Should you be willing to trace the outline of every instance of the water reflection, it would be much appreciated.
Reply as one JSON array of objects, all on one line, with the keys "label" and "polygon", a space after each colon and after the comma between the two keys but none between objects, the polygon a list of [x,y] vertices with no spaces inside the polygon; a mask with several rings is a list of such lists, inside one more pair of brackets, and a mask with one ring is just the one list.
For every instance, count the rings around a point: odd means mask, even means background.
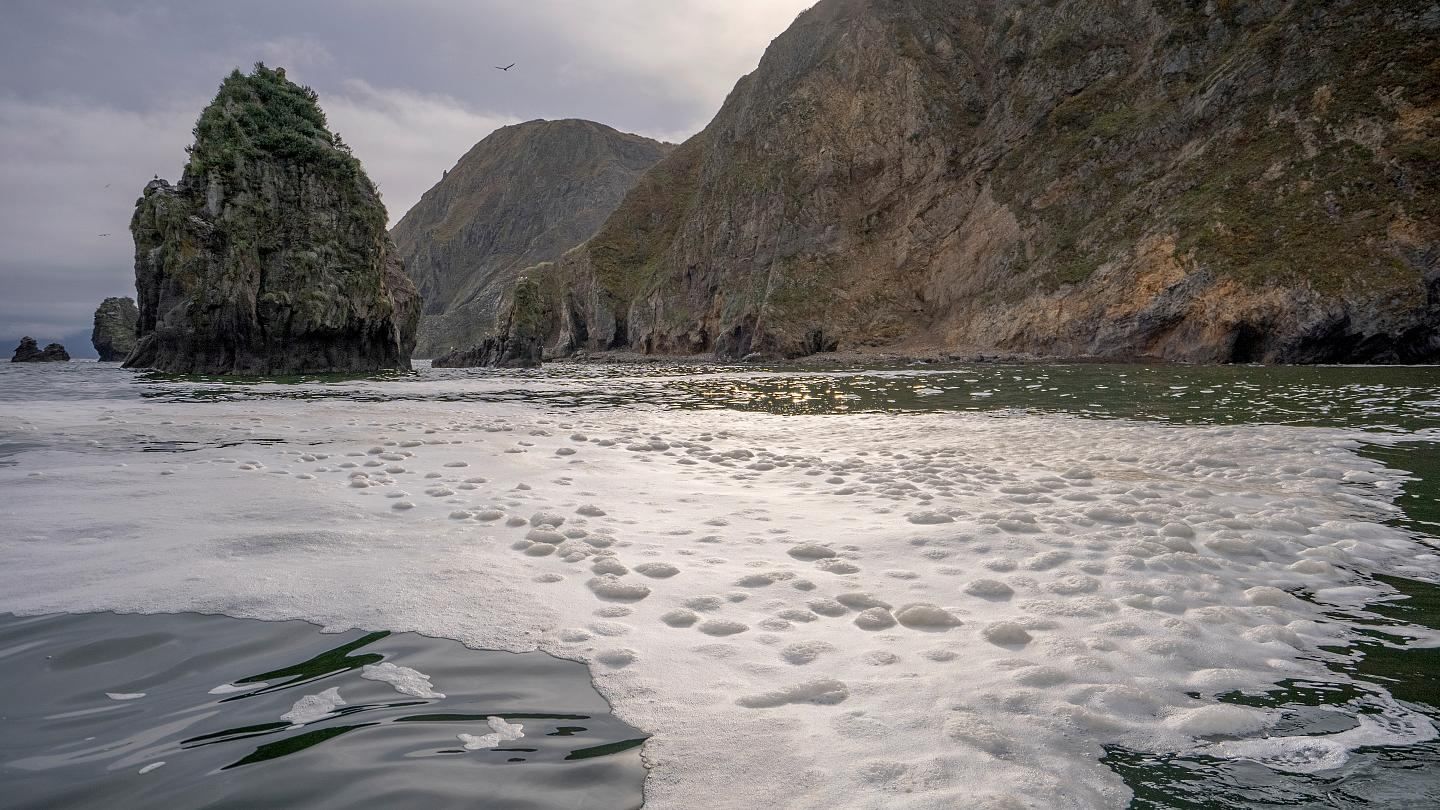
[{"label": "water reflection", "polygon": [[[0,615],[0,708],[7,730],[0,738],[0,771],[7,807],[196,806],[203,795],[208,806],[361,806],[389,796],[393,806],[475,806],[478,794],[491,806],[547,808],[630,808],[641,806],[644,771],[637,751],[645,736],[615,718],[591,685],[584,666],[540,654],[518,655],[467,650],[454,642],[386,632],[324,634],[302,622],[267,623],[197,615],[131,616],[94,614],[22,618]],[[385,682],[364,679],[362,667],[383,662],[410,667],[431,677],[446,697],[411,698]],[[495,749],[464,750],[456,735],[483,731],[493,715],[524,726],[525,737]],[[281,719],[301,698],[334,687],[346,702],[317,718],[292,723]]]}]

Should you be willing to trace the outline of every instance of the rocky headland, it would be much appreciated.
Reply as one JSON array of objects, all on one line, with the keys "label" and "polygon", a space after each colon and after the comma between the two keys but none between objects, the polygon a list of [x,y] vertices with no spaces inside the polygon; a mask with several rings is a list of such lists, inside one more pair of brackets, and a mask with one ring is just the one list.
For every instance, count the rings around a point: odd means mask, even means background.
[{"label": "rocky headland", "polygon": [[136,347],[136,329],[139,317],[138,309],[133,299],[126,297],[112,297],[104,300],[95,312],[91,340],[101,362],[123,362]]},{"label": "rocky headland", "polygon": [[537,121],[501,128],[474,146],[395,226],[392,233],[400,255],[425,301],[415,355],[433,358],[458,349],[460,356],[500,329],[501,311],[521,269],[554,260],[592,236],[643,173],[669,152],[671,146],[584,120]]},{"label": "rocky headland", "polygon": [[409,369],[420,308],[419,298],[386,231],[387,215],[377,190],[347,146],[329,130],[315,92],[288,81],[283,70],[257,65],[251,74],[231,73],[198,121],[188,163],[177,186],[160,179],[148,183],[132,217],[139,315],[138,341],[125,365],[175,373],[264,375]]},{"label": "rocky headland", "polygon": [[39,348],[36,340],[26,335],[21,340],[14,352],[11,361],[12,363],[27,362],[67,362],[71,360],[69,354],[61,344],[55,343],[48,344],[43,350]]},{"label": "rocky headland", "polygon": [[1095,2],[1087,0],[822,0],[773,43],[755,72],[741,79],[710,126],[650,168],[586,245],[526,274],[542,292],[542,328],[548,354],[616,351],[729,357],[797,357],[825,351],[1034,355],[1047,357],[1202,362],[1422,362],[1440,359],[1440,14],[1431,0],[1219,3]]}]

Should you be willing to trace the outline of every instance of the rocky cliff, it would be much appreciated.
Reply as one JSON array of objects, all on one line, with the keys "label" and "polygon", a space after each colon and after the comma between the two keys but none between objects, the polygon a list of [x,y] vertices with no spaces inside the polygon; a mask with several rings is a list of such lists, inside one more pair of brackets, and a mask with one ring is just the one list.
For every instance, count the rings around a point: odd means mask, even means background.
[{"label": "rocky cliff", "polygon": [[39,348],[37,343],[32,337],[24,336],[13,353],[11,362],[67,362],[71,360],[69,354],[61,344],[55,343],[48,344],[43,350]]},{"label": "rocky cliff", "polygon": [[105,299],[95,312],[91,340],[101,362],[123,362],[133,350],[136,343],[136,330],[139,314],[134,300],[127,297],[114,297]]},{"label": "rocky cliff", "polygon": [[1376,362],[1440,360],[1440,7],[1431,0],[1337,0],[1326,2],[1188,0],[822,0],[773,43],[756,71],[740,81],[711,125],[651,169],[587,245],[533,276],[548,293],[547,336],[552,351],[623,348],[647,352],[800,355],[833,348],[1015,353],[1192,361]]},{"label": "rocky cliff", "polygon": [[534,121],[500,129],[477,144],[396,225],[392,233],[409,273],[419,288],[425,303],[416,352],[419,357],[434,357],[456,348],[467,349],[497,329],[497,312],[521,268],[556,259],[591,236],[639,178],[669,150],[667,145],[586,120]]},{"label": "rocky cliff", "polygon": [[135,243],[140,338],[125,365],[181,373],[270,375],[327,372],[360,372],[409,368],[420,301],[386,232],[386,213],[378,192],[346,145],[329,130],[314,92],[289,82],[283,71],[258,65],[252,74],[231,73],[197,123],[189,161],[177,187],[158,179],[147,185],[130,224]]}]

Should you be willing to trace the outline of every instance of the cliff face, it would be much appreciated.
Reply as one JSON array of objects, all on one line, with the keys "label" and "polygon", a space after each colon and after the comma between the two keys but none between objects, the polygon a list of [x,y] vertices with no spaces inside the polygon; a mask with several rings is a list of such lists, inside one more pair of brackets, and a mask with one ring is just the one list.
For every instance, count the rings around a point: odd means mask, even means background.
[{"label": "cliff face", "polygon": [[557,258],[590,237],[644,172],[669,150],[664,144],[585,120],[538,121],[502,128],[476,145],[392,230],[401,255],[425,302],[417,348],[418,356],[433,357],[458,347],[466,349],[497,330],[497,314],[520,269]]},{"label": "cliff face", "polygon": [[552,350],[627,348],[644,352],[800,355],[832,348],[1025,352],[1048,355],[1200,361],[1381,362],[1440,360],[1440,12],[1431,0],[1341,0],[1326,3],[1123,0],[822,0],[773,43],[756,72],[741,80],[712,124],[645,175],[594,238],[553,267],[531,271],[550,294],[547,334]]},{"label": "cliff face", "polygon": [[339,137],[329,132],[313,91],[289,83],[282,71],[258,66],[251,75],[232,73],[198,121],[189,162],[177,187],[158,179],[147,185],[130,224],[135,243],[140,338],[125,365],[181,373],[230,374],[283,374],[408,369],[420,302],[386,232],[386,212],[376,189]]},{"label": "cliff face", "polygon": [[102,362],[117,362],[125,360],[136,345],[136,330],[139,314],[134,300],[127,297],[113,297],[105,299],[95,312],[92,333],[92,343]]}]

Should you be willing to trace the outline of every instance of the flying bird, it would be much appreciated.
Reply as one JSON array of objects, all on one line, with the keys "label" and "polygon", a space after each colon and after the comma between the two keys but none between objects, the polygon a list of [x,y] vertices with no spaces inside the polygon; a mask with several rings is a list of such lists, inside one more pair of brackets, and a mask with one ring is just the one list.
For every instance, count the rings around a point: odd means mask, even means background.
[{"label": "flying bird", "polygon": [[98,234],[99,237],[108,237],[112,234],[106,233],[101,233],[103,234]]},{"label": "flying bird", "polygon": [[512,63],[504,67],[495,66],[495,69],[503,71],[508,71],[516,65],[516,63]]}]

